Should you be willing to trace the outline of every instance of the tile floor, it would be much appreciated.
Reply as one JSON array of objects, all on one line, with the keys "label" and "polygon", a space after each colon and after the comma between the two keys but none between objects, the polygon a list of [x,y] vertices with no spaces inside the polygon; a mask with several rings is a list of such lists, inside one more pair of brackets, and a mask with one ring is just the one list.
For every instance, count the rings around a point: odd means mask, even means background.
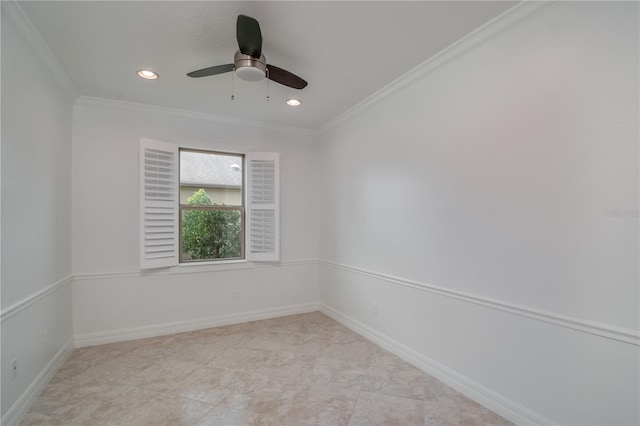
[{"label": "tile floor", "polygon": [[78,349],[74,350],[24,418],[20,425],[371,425],[506,425],[511,423],[320,313],[311,313],[165,336]]}]

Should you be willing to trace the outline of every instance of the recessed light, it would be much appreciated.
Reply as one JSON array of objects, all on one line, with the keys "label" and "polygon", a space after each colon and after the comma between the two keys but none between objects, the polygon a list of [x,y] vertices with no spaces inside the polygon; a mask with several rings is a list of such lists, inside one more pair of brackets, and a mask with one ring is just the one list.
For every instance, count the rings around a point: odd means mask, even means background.
[{"label": "recessed light", "polygon": [[297,106],[301,105],[301,101],[300,100],[291,98],[286,100],[287,105],[292,106]]},{"label": "recessed light", "polygon": [[141,78],[153,80],[158,78],[159,76],[158,74],[153,71],[145,69],[141,69],[137,71],[138,76],[142,77]]}]

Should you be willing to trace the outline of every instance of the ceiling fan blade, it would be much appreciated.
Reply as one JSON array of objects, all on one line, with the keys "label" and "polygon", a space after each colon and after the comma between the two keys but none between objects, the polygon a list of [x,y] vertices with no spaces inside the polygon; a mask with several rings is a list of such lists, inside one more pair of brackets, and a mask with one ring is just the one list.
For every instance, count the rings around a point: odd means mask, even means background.
[{"label": "ceiling fan blade", "polygon": [[259,24],[257,20],[245,15],[238,15],[237,22],[237,39],[240,52],[246,55],[248,55],[254,58],[260,58],[262,46],[262,37]]},{"label": "ceiling fan blade", "polygon": [[234,64],[226,64],[224,65],[215,66],[193,71],[188,73],[187,76],[196,78],[199,77],[203,77],[220,74],[232,71],[234,70]]},{"label": "ceiling fan blade", "polygon": [[301,78],[285,70],[270,64],[268,64],[267,67],[268,72],[267,74],[269,79],[276,82],[289,87],[297,89],[302,89],[306,87],[308,83]]}]

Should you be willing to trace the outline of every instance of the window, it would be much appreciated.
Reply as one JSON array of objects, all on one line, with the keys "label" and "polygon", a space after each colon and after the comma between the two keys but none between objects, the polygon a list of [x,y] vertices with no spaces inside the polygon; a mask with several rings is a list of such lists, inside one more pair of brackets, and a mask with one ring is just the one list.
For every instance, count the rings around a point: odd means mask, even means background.
[{"label": "window", "polygon": [[175,144],[142,138],[140,144],[140,259],[141,269],[159,268],[204,261],[216,261],[234,259],[245,259],[251,261],[278,261],[280,252],[279,193],[279,155],[275,153],[257,153],[233,154],[180,148]]},{"label": "window", "polygon": [[244,205],[244,155],[215,152],[179,149],[179,194],[180,204],[179,208],[180,250],[179,258],[181,263],[227,259],[244,259],[245,214]]}]

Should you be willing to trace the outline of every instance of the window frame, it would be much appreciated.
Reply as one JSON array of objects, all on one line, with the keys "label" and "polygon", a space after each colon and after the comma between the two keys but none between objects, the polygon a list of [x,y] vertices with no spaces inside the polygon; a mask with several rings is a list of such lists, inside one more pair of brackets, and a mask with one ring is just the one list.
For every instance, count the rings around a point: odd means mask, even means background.
[{"label": "window frame", "polygon": [[[226,152],[210,150],[178,147],[177,181],[178,185],[177,203],[178,207],[178,265],[194,265],[206,263],[234,262],[247,261],[246,252],[246,186],[246,155],[242,153]],[[240,157],[242,162],[240,196],[241,202],[241,206],[193,206],[186,204],[182,204],[180,198],[180,191],[182,187],[180,174],[181,166],[181,152],[190,152],[235,157]],[[240,211],[241,228],[240,243],[241,252],[240,257],[187,260],[183,258],[184,253],[182,249],[183,225],[183,210],[235,211]]]},{"label": "window frame", "polygon": [[[228,265],[249,262],[280,262],[281,249],[280,220],[280,154],[275,152],[245,151],[241,153],[202,149],[198,147],[181,147],[179,143],[148,138],[143,136],[140,140],[138,153],[139,169],[138,189],[139,199],[139,265],[141,270],[148,271],[158,270],[162,268],[200,267],[197,271],[228,269]],[[242,157],[245,171],[242,175],[243,186],[241,199],[244,204],[244,237],[241,242],[244,246],[244,258],[235,260],[218,259],[193,261],[180,263],[179,254],[181,243],[179,216],[179,149],[187,151],[200,151]],[[159,181],[156,161],[152,158],[159,153],[168,157],[163,179]],[[162,197],[157,199],[149,194],[150,189],[155,190],[162,189]],[[207,265],[216,265],[215,269],[208,269]]]}]

